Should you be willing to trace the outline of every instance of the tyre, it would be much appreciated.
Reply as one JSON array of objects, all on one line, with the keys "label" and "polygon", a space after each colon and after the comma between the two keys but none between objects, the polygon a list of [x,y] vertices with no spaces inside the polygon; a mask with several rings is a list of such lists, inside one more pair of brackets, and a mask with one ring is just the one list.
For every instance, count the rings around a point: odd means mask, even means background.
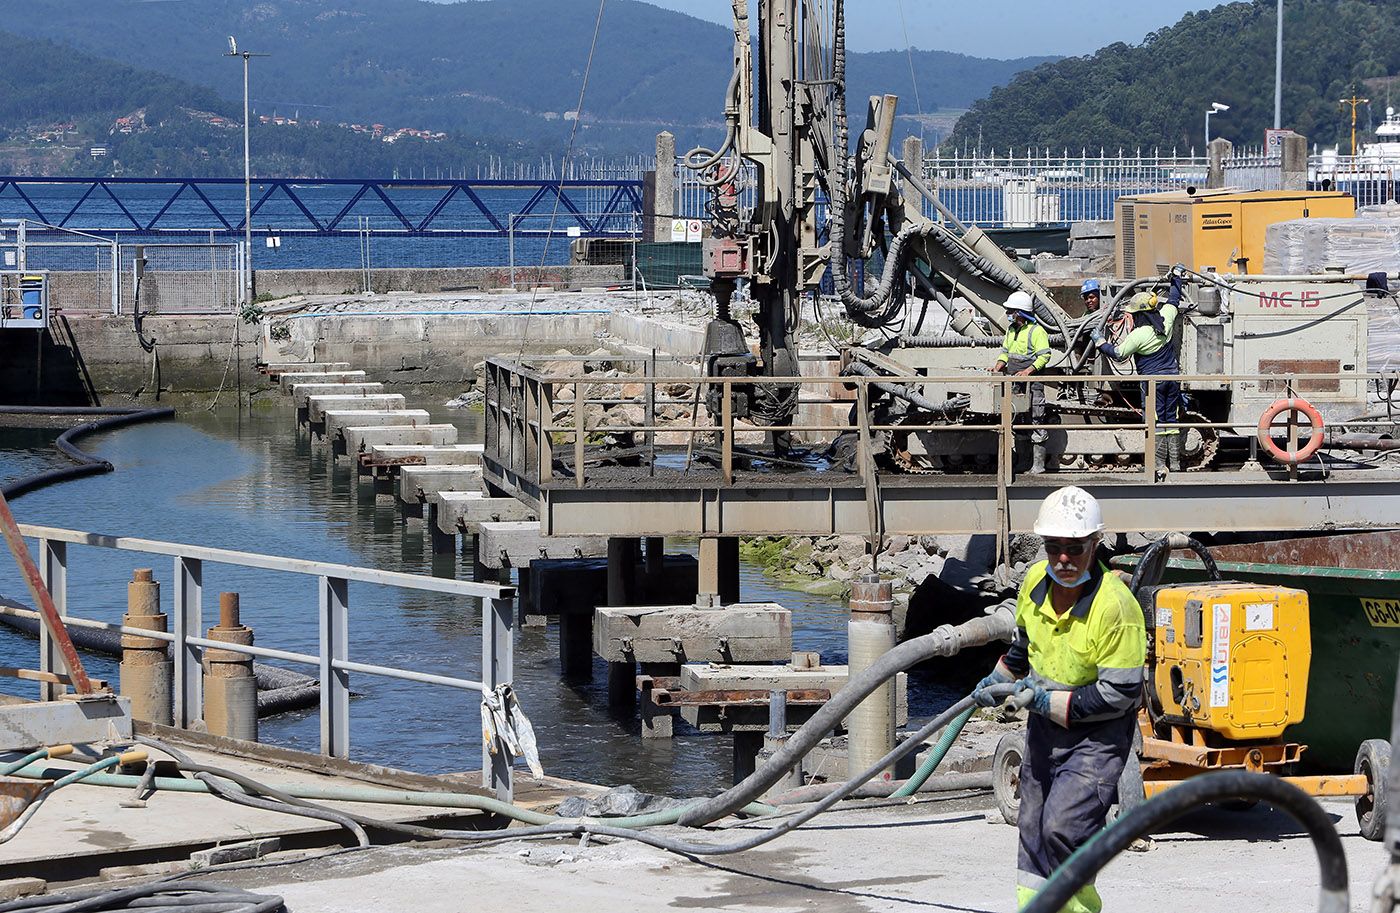
[{"label": "tyre", "polygon": [[1017,730],[1003,735],[997,745],[993,761],[993,788],[998,808],[1005,821],[1013,826],[1017,825],[1020,800],[1020,770],[1025,751],[1025,734]]},{"label": "tyre", "polygon": [[1388,809],[1388,798],[1386,784],[1391,757],[1391,746],[1389,742],[1378,739],[1372,739],[1361,743],[1354,766],[1354,772],[1365,776],[1369,787],[1369,794],[1357,798],[1355,805],[1361,835],[1371,841],[1382,841],[1384,834]]}]

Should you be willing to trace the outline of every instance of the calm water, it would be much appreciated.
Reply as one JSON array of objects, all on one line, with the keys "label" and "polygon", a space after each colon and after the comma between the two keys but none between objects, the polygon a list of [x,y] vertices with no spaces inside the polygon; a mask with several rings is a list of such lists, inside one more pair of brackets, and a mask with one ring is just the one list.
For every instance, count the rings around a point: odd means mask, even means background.
[{"label": "calm water", "polygon": [[[178,422],[140,426],[86,439],[85,448],[113,462],[118,472],[36,491],[15,502],[15,514],[24,522],[462,578],[470,573],[459,557],[434,558],[417,529],[406,533],[390,508],[358,494],[344,465],[333,471],[293,431],[292,413],[279,402],[277,408],[241,417],[184,409]],[[593,683],[574,685],[559,682],[557,629],[522,631],[516,647],[516,687],[538,734],[544,768],[550,774],[608,784],[633,783],[644,789],[681,795],[710,792],[729,781],[730,739],[682,732],[673,741],[640,739],[638,721],[613,717],[607,709],[606,668],[596,661]],[[433,773],[474,768],[479,764],[479,719],[475,694],[354,675],[351,686],[362,695],[352,702],[352,757]],[[479,677],[480,607],[474,600],[351,584],[351,659],[470,678]],[[216,621],[218,591],[240,592],[244,616],[261,644],[314,654],[317,650],[315,579],[205,565],[205,623]],[[69,553],[69,606],[74,615],[119,622],[132,568],[154,566],[166,612],[171,611],[171,560],[72,546]],[[745,599],[779,602],[793,610],[795,649],[820,650],[826,661],[845,662],[845,605],[773,586],[756,567],[742,568]],[[12,479],[65,461],[45,449],[57,433],[0,429],[0,480]],[[262,720],[261,737],[266,741],[315,751],[319,725],[314,711]],[[32,667],[36,661],[34,641],[0,627],[0,664]],[[947,701],[943,690],[922,680],[911,687],[912,713],[928,713]],[[427,403],[416,404],[463,428],[463,440],[479,440],[480,418]],[[29,602],[11,561],[0,561],[0,593]],[[115,662],[91,656],[92,674],[117,681]],[[32,696],[35,686],[0,678],[0,691]]]}]

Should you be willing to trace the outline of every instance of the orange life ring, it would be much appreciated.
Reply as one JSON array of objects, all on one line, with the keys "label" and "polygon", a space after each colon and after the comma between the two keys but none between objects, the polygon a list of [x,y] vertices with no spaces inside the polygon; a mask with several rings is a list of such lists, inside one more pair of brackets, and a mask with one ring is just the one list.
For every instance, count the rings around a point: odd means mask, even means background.
[{"label": "orange life ring", "polygon": [[[1295,397],[1277,400],[1262,415],[1258,424],[1258,440],[1274,459],[1285,464],[1298,464],[1310,459],[1323,444],[1325,422],[1317,409],[1304,399]],[[1296,451],[1287,451],[1277,445],[1273,439],[1272,428],[1274,420],[1284,412],[1301,413],[1311,425],[1311,435],[1305,444]]]}]

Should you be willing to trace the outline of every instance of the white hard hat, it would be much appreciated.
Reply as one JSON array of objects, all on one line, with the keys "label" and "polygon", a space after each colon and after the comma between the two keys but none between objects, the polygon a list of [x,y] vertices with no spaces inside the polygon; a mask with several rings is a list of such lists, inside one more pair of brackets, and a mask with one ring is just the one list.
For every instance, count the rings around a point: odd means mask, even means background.
[{"label": "white hard hat", "polygon": [[1028,293],[1022,291],[1018,291],[1011,294],[1006,301],[1004,306],[1007,311],[1019,311],[1034,316],[1034,301]]},{"label": "white hard hat", "polygon": [[1036,534],[1044,537],[1067,538],[1086,538],[1103,531],[1104,527],[1100,508],[1096,499],[1086,491],[1078,487],[1068,486],[1053,492],[1043,502],[1033,529]]}]

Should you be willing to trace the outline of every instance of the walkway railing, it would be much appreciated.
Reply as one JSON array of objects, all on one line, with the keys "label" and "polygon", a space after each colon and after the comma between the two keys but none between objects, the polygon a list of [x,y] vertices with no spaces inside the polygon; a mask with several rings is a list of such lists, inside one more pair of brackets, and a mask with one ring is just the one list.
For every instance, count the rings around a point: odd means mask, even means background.
[{"label": "walkway railing", "polygon": [[[202,650],[213,649],[315,668],[320,690],[320,752],[330,757],[349,758],[351,742],[350,673],[356,673],[485,694],[499,693],[513,682],[515,588],[493,584],[435,578],[391,571],[168,542],[20,524],[22,535],[37,540],[40,571],[44,582],[66,624],[162,640],[173,645],[174,725],[185,728],[202,716]],[[482,616],[480,680],[471,680],[400,668],[356,662],[350,659],[351,621],[348,584],[352,582],[480,599]],[[206,562],[318,578],[319,654],[315,655],[204,638],[203,575]],[[175,588],[171,632],[163,633],[70,616],[67,594],[69,544],[173,558]],[[499,738],[495,753],[484,747],[482,761],[483,785],[508,799],[512,791],[511,758]],[[51,638],[40,634],[40,667],[42,672],[61,672],[61,659]],[[62,686],[44,684],[43,698],[58,699]],[[38,615],[21,610],[4,609],[5,614]]]}]

